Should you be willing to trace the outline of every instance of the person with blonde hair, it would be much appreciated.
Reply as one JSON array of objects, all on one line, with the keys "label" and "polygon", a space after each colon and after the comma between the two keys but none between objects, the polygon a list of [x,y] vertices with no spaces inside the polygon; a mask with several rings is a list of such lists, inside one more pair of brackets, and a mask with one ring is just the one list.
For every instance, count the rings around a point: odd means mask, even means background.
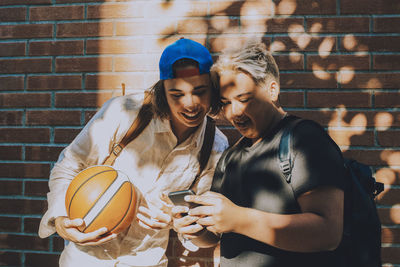
[{"label": "person with blonde hair", "polygon": [[[220,236],[221,266],[283,267],[302,266],[312,267],[328,266],[333,267],[344,266],[344,255],[340,247],[343,230],[344,190],[345,185],[343,160],[339,151],[325,131],[314,122],[306,120],[293,124],[299,118],[286,114],[279,102],[280,85],[278,65],[263,43],[253,42],[237,50],[223,52],[212,68],[219,76],[220,95],[223,115],[243,136],[236,144],[224,152],[219,161],[215,172],[212,190],[199,196],[187,196],[185,200],[202,205],[186,211],[190,214],[174,222],[177,231],[187,237],[192,237],[202,226]],[[290,148],[292,157],[288,162],[291,169],[291,174],[285,177],[285,166],[281,169],[279,158],[281,136],[289,129],[292,135]],[[191,217],[196,224],[192,225]]]},{"label": "person with blonde hair", "polygon": [[[171,223],[171,205],[164,196],[167,192],[191,188],[198,193],[202,193],[210,189],[216,162],[227,145],[227,139],[205,115],[217,113],[219,107],[216,101],[218,92],[212,85],[210,78],[210,68],[213,62],[210,53],[203,45],[188,39],[180,39],[164,49],[159,62],[160,79],[150,90],[146,97],[131,94],[114,98],[105,103],[73,141],[63,150],[50,175],[49,185],[50,191],[47,196],[48,208],[40,223],[39,236],[45,238],[56,232],[69,243],[64,249],[60,258],[60,266],[97,266],[167,266],[166,251]],[[121,140],[136,119],[145,123],[142,132],[132,141],[125,146],[113,164],[114,168],[123,172],[130,178],[140,196],[137,216],[128,229],[117,235],[113,234],[102,237],[108,231],[105,227],[89,233],[82,233],[77,229],[85,223],[81,218],[72,220],[67,217],[64,201],[67,188],[73,178],[82,170],[93,165],[101,165],[111,152],[115,144]],[[201,173],[199,157],[206,140],[210,134],[207,129],[213,129],[211,139],[208,159]]]}]

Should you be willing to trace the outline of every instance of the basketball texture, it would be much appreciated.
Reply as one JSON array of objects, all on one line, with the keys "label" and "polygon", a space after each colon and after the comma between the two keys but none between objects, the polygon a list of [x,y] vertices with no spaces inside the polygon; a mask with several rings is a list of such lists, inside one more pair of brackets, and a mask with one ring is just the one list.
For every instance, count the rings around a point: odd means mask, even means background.
[{"label": "basketball texture", "polygon": [[68,217],[71,219],[82,218],[86,225],[79,230],[85,233],[91,232],[103,227],[107,227],[109,233],[119,233],[128,227],[131,223],[135,215],[137,194],[133,185],[125,174],[109,166],[94,166],[81,171],[71,182],[67,190],[65,202]]}]

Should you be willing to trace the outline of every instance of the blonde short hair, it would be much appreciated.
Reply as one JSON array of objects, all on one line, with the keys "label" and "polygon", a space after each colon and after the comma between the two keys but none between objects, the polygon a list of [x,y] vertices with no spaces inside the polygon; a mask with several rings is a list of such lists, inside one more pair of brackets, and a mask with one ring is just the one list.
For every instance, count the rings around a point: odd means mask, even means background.
[{"label": "blonde short hair", "polygon": [[212,66],[211,71],[220,75],[224,72],[228,71],[241,72],[245,73],[251,76],[256,84],[260,86],[265,85],[269,80],[274,79],[279,85],[279,69],[271,53],[267,51],[265,44],[260,42],[250,41],[244,47],[234,50],[227,50],[222,53],[216,63]]}]

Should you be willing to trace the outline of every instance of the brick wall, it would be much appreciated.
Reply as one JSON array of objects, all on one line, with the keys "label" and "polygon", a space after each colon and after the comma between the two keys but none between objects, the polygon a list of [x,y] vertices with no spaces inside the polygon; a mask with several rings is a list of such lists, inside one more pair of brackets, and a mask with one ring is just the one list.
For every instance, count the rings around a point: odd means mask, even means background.
[{"label": "brick wall", "polygon": [[[46,208],[47,179],[51,168],[62,148],[68,144],[100,106],[111,97],[120,94],[121,83],[126,83],[127,92],[144,89],[157,80],[157,64],[162,48],[183,35],[207,45],[216,58],[223,48],[239,46],[248,36],[262,39],[274,54],[282,72],[282,104],[292,113],[316,120],[326,127],[347,155],[373,166],[377,179],[386,183],[386,188],[379,198],[379,212],[383,226],[383,266],[400,266],[400,210],[399,206],[400,146],[400,2],[396,0],[268,0],[264,1],[158,0],[127,1],[122,0],[0,0],[0,265],[13,266],[56,266],[64,243],[57,235],[46,239],[37,238],[38,221]],[[218,250],[202,250],[196,253],[186,253],[172,236],[168,252],[172,266],[215,266],[218,260]],[[230,126],[220,121],[221,128],[234,140],[238,135]]]}]

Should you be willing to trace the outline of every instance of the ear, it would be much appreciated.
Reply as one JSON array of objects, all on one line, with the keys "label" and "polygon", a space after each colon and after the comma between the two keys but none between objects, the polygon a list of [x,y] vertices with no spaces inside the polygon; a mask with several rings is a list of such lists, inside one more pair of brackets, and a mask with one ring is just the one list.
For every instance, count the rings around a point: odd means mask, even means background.
[{"label": "ear", "polygon": [[269,93],[270,97],[273,102],[277,101],[279,96],[280,91],[280,87],[278,83],[275,80],[271,80],[268,86]]}]

